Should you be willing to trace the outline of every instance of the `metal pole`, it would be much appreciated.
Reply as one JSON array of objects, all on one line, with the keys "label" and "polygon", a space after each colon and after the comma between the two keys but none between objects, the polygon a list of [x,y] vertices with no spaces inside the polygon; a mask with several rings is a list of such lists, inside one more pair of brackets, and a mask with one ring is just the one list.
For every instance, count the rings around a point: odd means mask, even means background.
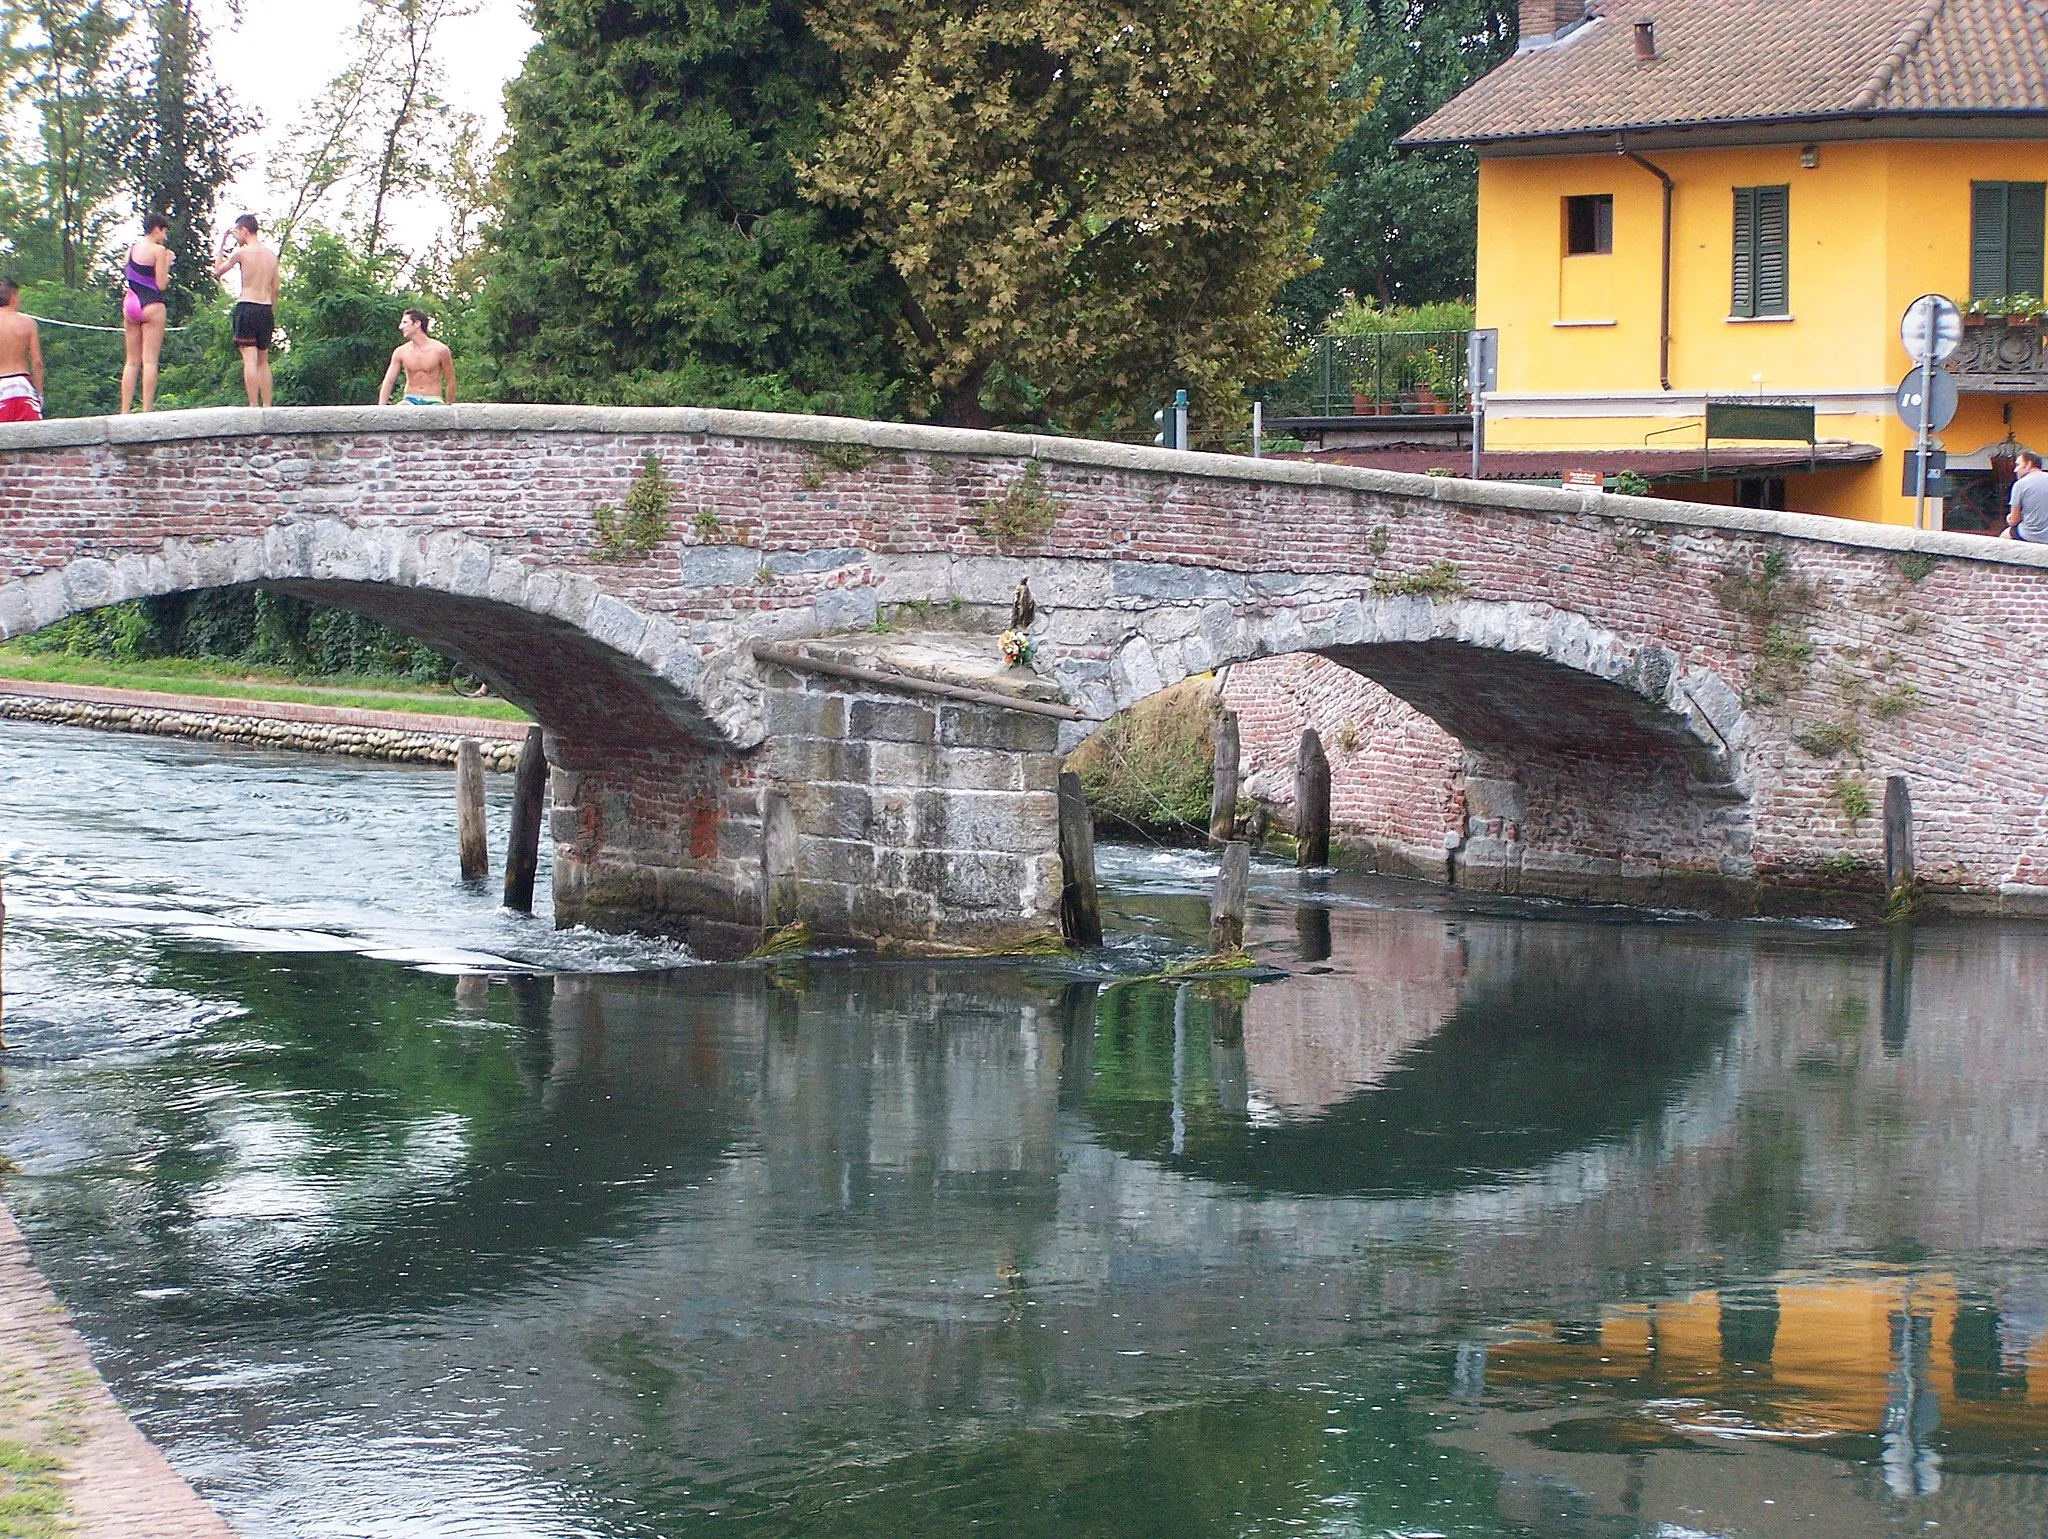
[{"label": "metal pole", "polygon": [[1189,448],[1188,421],[1189,417],[1189,399],[1186,389],[1177,390],[1173,409],[1174,427],[1174,441],[1172,446],[1178,449],[1185,450]]},{"label": "metal pole", "polygon": [[1471,480],[1479,480],[1482,473],[1482,447],[1481,428],[1483,407],[1481,397],[1482,373],[1482,339],[1477,329],[1468,333],[1466,366],[1467,370],[1468,398],[1471,416]]},{"label": "metal pole", "polygon": [[1255,401],[1252,406],[1252,431],[1251,446],[1252,458],[1262,458],[1263,401]]},{"label": "metal pole", "polygon": [[1922,359],[1921,404],[1918,437],[1918,460],[1916,478],[1916,504],[1915,529],[1926,528],[1926,510],[1931,411],[1931,376],[1934,360],[1934,323],[1930,318],[1926,350]]}]

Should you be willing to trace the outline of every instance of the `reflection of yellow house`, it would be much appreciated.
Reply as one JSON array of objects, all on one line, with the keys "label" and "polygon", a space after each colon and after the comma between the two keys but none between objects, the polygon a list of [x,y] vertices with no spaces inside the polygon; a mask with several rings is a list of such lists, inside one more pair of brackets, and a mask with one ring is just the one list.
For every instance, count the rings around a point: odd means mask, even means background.
[{"label": "reflection of yellow house", "polygon": [[[1985,524],[2010,475],[2010,443],[2048,446],[2048,370],[2038,322],[2006,323],[2014,295],[2041,296],[2048,155],[2048,5],[2015,0],[1521,0],[1522,50],[1410,133],[1407,144],[1472,144],[1480,153],[1478,324],[1499,330],[1498,388],[1487,400],[1488,451],[1549,450],[1562,466],[1641,470],[1674,495],[1905,523],[1915,515],[1902,483],[1911,434],[1893,412],[1894,391],[1910,367],[1897,324],[1912,298],[1933,291],[2001,313],[1972,325],[1951,369],[1962,391],[1960,413],[1941,437],[1959,474],[1947,507],[1950,528]],[[1726,436],[1706,439],[1710,401],[1811,405],[1818,444],[1743,438],[1740,419],[1714,414]]]},{"label": "reflection of yellow house", "polygon": [[1671,1303],[1614,1309],[1587,1333],[1537,1325],[1488,1352],[1488,1384],[1582,1384],[1649,1408],[1674,1432],[1709,1439],[1732,1436],[1805,1444],[1846,1436],[1895,1434],[1910,1442],[1969,1440],[1973,1435],[2010,1447],[2048,1443],[2048,1341],[2026,1324],[2016,1329],[1990,1306],[1964,1303],[1949,1279],[1873,1275],[1870,1279],[1787,1282],[1727,1298],[1710,1293]]}]

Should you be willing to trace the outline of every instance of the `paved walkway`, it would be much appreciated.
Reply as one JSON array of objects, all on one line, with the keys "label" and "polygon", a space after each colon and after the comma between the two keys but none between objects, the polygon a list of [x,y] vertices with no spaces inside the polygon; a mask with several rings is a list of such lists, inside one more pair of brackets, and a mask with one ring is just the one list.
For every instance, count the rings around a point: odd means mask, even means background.
[{"label": "paved walkway", "polygon": [[[234,1539],[230,1528],[200,1499],[119,1408],[91,1361],[85,1344],[35,1266],[23,1237],[4,1207],[0,1205],[0,1454],[13,1445],[58,1461],[55,1482],[65,1502],[64,1519],[50,1528],[83,1539]],[[0,1493],[6,1492],[11,1478],[0,1468]],[[43,1532],[34,1526],[6,1532]]]}]

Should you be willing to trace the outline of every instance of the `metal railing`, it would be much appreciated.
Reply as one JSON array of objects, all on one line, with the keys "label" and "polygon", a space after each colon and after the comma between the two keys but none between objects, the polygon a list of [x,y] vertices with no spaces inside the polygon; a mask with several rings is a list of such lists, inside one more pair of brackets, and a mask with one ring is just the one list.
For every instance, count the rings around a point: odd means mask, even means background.
[{"label": "metal railing", "polygon": [[1391,332],[1353,336],[1323,335],[1314,340],[1302,365],[1291,376],[1264,392],[1267,419],[1446,413],[1465,411],[1467,333],[1463,331]]}]

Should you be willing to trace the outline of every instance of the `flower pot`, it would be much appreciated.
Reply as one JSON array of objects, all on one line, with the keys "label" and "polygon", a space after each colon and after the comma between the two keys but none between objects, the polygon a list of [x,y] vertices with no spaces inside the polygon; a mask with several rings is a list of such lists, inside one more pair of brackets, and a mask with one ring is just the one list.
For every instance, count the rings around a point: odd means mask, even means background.
[{"label": "flower pot", "polygon": [[1989,317],[1979,313],[1965,313],[1963,317],[1963,323],[1966,328],[1980,328],[1988,325]]}]

